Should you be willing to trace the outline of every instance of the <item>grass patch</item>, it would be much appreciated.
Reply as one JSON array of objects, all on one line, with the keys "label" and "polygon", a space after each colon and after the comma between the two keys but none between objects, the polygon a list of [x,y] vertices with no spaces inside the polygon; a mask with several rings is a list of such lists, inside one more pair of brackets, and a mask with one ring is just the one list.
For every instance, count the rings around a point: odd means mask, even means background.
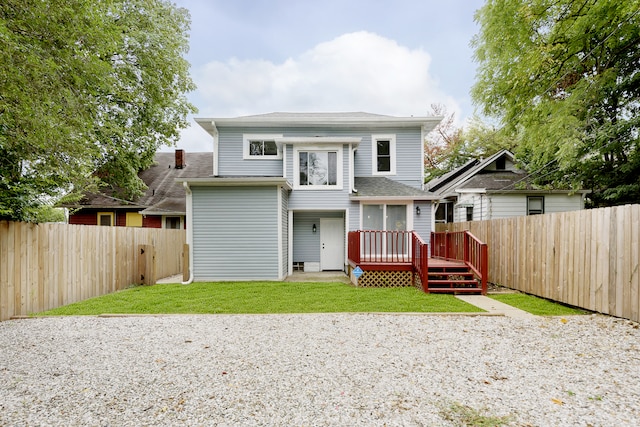
[{"label": "grass patch", "polygon": [[163,284],[152,286],[140,286],[46,311],[37,315],[88,315],[111,314],[211,314],[224,313],[233,314],[359,312],[483,312],[479,308],[459,300],[452,295],[426,294],[414,288],[357,288],[343,283],[287,282],[217,282],[213,283],[194,283],[190,285],[172,284]]},{"label": "grass patch", "polygon": [[559,303],[523,293],[508,293],[506,294],[497,294],[487,295],[491,298],[535,315],[546,316],[558,316],[581,315],[589,313],[584,310],[572,307]]},{"label": "grass patch", "polygon": [[511,416],[497,416],[487,415],[482,412],[484,412],[456,402],[451,404],[449,407],[441,411],[442,416],[447,420],[456,423],[456,425],[474,427],[499,427],[508,424],[511,420]]}]

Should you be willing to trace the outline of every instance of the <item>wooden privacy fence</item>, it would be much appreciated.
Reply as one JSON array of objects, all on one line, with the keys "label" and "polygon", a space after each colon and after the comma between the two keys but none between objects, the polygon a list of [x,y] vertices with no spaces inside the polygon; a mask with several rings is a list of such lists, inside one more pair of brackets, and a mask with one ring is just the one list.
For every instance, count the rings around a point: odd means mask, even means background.
[{"label": "wooden privacy fence", "polygon": [[443,224],[437,224],[438,231],[456,231],[468,229],[489,246],[489,281],[528,293],[590,310],[640,322],[640,205],[627,205],[615,207],[485,221]]},{"label": "wooden privacy fence", "polygon": [[[0,320],[46,310],[123,289],[130,285],[182,273],[182,253],[186,237],[185,230],[174,230],[122,227],[106,227],[62,224],[34,224],[0,221]],[[140,266],[140,249],[146,249],[146,256]]]}]

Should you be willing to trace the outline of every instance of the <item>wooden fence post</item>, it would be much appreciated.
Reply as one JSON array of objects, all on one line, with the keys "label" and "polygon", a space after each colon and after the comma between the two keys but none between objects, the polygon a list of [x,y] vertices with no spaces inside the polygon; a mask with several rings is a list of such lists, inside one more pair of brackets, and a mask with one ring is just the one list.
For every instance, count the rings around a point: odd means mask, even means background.
[{"label": "wooden fence post", "polygon": [[189,245],[185,243],[183,246],[183,282],[187,282],[189,280],[190,276],[190,262]]}]

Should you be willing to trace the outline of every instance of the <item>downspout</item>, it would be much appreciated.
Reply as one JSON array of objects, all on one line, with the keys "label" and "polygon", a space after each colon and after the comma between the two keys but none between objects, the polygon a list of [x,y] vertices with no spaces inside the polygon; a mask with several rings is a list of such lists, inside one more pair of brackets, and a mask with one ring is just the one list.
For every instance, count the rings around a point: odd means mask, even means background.
[{"label": "downspout", "polygon": [[211,134],[213,138],[213,176],[219,176],[219,133],[214,121],[211,122],[213,129]]},{"label": "downspout", "polygon": [[356,149],[354,148],[352,144],[349,144],[349,150],[350,154],[349,159],[349,168],[350,178],[349,176],[350,189],[353,194],[357,194],[358,191],[355,187],[355,153]]},{"label": "downspout", "polygon": [[192,283],[194,279],[193,266],[193,223],[192,200],[192,192],[187,182],[183,182],[186,194],[186,203],[187,225],[187,242],[189,250],[189,276],[188,280],[181,283],[184,285],[188,285]]}]

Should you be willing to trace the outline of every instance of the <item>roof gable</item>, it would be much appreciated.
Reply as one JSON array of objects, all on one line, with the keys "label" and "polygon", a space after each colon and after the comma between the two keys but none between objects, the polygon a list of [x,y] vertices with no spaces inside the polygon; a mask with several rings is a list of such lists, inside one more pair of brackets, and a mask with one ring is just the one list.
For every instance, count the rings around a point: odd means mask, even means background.
[{"label": "roof gable", "polygon": [[515,156],[509,151],[504,149],[485,159],[473,159],[461,166],[446,174],[427,183],[426,188],[432,193],[442,196],[446,196],[454,192],[456,188],[460,188],[468,181],[483,171],[487,169],[499,159],[504,157],[512,163],[515,163]]}]

